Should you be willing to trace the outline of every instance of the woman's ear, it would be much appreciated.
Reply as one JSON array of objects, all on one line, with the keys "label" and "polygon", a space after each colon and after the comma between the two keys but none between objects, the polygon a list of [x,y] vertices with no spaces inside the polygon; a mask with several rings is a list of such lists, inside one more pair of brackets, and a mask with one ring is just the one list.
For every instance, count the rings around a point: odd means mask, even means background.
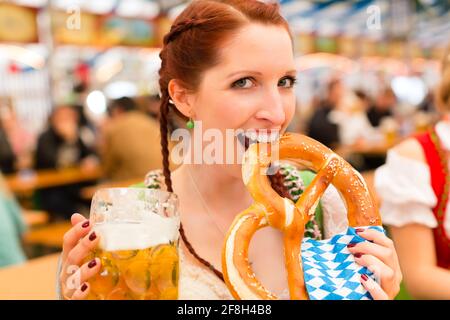
[{"label": "woman's ear", "polygon": [[194,118],[193,100],[193,96],[192,91],[183,86],[182,82],[176,79],[171,79],[168,85],[168,90],[170,98],[175,106],[185,117],[190,118]]}]

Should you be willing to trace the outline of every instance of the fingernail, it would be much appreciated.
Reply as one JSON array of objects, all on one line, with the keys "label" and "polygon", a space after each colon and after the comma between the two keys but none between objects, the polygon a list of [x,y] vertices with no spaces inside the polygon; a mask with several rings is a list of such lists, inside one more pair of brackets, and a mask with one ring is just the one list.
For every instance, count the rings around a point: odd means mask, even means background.
[{"label": "fingernail", "polygon": [[97,264],[96,260],[95,259],[91,261],[90,261],[88,265],[89,268],[92,268],[96,266]]},{"label": "fingernail", "polygon": [[356,246],[356,243],[349,243],[347,246],[347,248],[352,248]]},{"label": "fingernail", "polygon": [[355,228],[355,232],[358,233],[364,232],[365,230],[361,228],[357,228],[356,230]]},{"label": "fingernail", "polygon": [[88,287],[86,283],[84,283],[81,288],[82,293],[83,292],[86,291],[86,290]]},{"label": "fingernail", "polygon": [[359,253],[355,253],[357,254],[354,254],[355,258],[361,258],[363,254]]},{"label": "fingernail", "polygon": [[366,274],[362,274],[361,277],[364,281],[367,281],[368,280],[368,276]]},{"label": "fingernail", "polygon": [[94,231],[89,237],[90,242],[91,241],[94,241],[97,237]]},{"label": "fingernail", "polygon": [[90,223],[89,220],[85,222],[81,225],[83,226],[81,227],[86,228],[88,227]]}]

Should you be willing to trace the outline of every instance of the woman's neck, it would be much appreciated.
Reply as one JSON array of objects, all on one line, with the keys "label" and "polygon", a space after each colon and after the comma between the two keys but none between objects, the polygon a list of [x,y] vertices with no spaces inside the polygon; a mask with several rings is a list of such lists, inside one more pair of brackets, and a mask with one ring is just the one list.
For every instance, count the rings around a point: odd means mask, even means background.
[{"label": "woman's neck", "polygon": [[236,177],[229,174],[223,167],[224,165],[187,165],[186,169],[187,169],[202,195],[213,202],[219,202],[224,199],[226,204],[234,200],[240,202],[247,197],[244,196],[249,195],[241,177]]},{"label": "woman's neck", "polygon": [[203,206],[207,206],[206,210],[212,210],[217,214],[236,215],[239,211],[244,209],[252,203],[252,199],[245,186],[241,178],[238,178],[231,175],[222,166],[216,165],[201,165],[183,164],[174,173],[174,180],[181,192],[188,192],[193,195],[192,201],[204,202]]}]

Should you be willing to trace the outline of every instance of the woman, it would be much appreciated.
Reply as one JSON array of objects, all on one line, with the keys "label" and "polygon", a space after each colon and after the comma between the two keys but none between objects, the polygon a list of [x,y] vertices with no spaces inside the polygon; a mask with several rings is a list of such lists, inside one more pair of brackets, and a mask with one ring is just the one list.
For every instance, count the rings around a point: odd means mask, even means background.
[{"label": "woman", "polygon": [[[34,135],[27,131],[25,127],[20,124],[15,111],[11,107],[5,106],[0,112],[0,127],[3,127],[3,133],[6,137],[8,143],[10,147],[10,152],[12,152],[12,161],[13,165],[11,171],[3,170],[3,173],[9,173],[30,168],[32,165],[32,154],[35,143],[35,139]],[[3,158],[4,154],[1,152]],[[5,152],[8,152],[7,148]]]},{"label": "woman", "polygon": [[[169,115],[173,110],[182,114],[188,121],[187,126],[192,129],[193,119],[202,125],[203,130],[217,129],[224,133],[228,129],[265,129],[284,132],[294,114],[295,104],[294,86],[296,72],[294,63],[292,42],[287,23],[279,14],[277,6],[264,4],[259,1],[213,1],[201,0],[192,2],[177,19],[165,39],[165,44],[161,53],[160,86],[162,94],[161,111],[161,130],[164,172],[152,172],[147,176],[146,183],[149,188],[164,188],[177,194],[180,201],[180,212],[183,227],[180,231],[183,239],[181,250],[180,299],[232,299],[221,277],[221,251],[225,232],[231,224],[236,214],[246,208],[253,202],[242,181],[240,165],[200,164],[195,165],[183,164],[172,173],[169,169],[168,132]],[[100,260],[94,260],[82,266],[78,275],[81,279],[80,285],[75,291],[64,285],[68,280],[65,270],[71,265],[80,265],[86,256],[98,243],[98,237],[90,231],[91,226],[79,214],[72,217],[73,228],[65,235],[62,259],[63,271],[60,277],[63,296],[68,299],[85,299],[89,291],[89,285],[86,281],[100,270]],[[356,246],[350,249],[355,254],[359,253],[357,261],[362,264],[376,264],[384,270],[381,287],[375,284],[370,291],[374,298],[382,299],[393,298],[398,290],[400,276],[395,252],[389,239],[379,232],[364,231],[361,235],[375,242]],[[283,296],[283,290],[287,288],[280,235],[272,229],[263,229],[253,239],[250,254],[254,269],[258,276],[270,289]],[[284,178],[283,185],[278,184],[280,191],[297,197],[303,185],[298,171],[285,164],[273,180]],[[326,216],[332,211],[323,209],[325,235],[345,230],[346,219],[340,202],[340,210],[336,208],[337,216]],[[309,231],[318,237],[320,215],[316,215],[316,224],[311,223]],[[328,200],[337,198],[335,190]],[[343,225],[332,223],[335,219]],[[267,135],[258,139],[268,139]],[[191,141],[197,142],[195,135]]]},{"label": "woman", "polygon": [[450,76],[450,46],[443,62],[442,80],[437,93],[437,103],[442,113],[442,118],[434,127],[432,131],[409,139],[400,144],[389,151],[385,165],[377,170],[375,178],[376,189],[382,200],[381,212],[385,223],[391,226],[390,230],[399,254],[400,263],[405,277],[405,284],[409,294],[416,298],[429,299],[450,299],[450,206],[448,202],[450,190]]}]

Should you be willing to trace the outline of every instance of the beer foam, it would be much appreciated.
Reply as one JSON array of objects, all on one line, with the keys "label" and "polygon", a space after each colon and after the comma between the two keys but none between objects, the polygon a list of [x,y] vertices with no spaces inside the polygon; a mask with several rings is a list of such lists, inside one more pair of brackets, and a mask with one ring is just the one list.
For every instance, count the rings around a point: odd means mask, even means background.
[{"label": "beer foam", "polygon": [[179,218],[175,217],[166,218],[155,214],[150,214],[144,221],[139,223],[125,222],[107,222],[93,226],[95,231],[100,237],[100,248],[106,251],[129,250],[135,250],[144,249],[158,245],[176,241],[179,235]]}]

